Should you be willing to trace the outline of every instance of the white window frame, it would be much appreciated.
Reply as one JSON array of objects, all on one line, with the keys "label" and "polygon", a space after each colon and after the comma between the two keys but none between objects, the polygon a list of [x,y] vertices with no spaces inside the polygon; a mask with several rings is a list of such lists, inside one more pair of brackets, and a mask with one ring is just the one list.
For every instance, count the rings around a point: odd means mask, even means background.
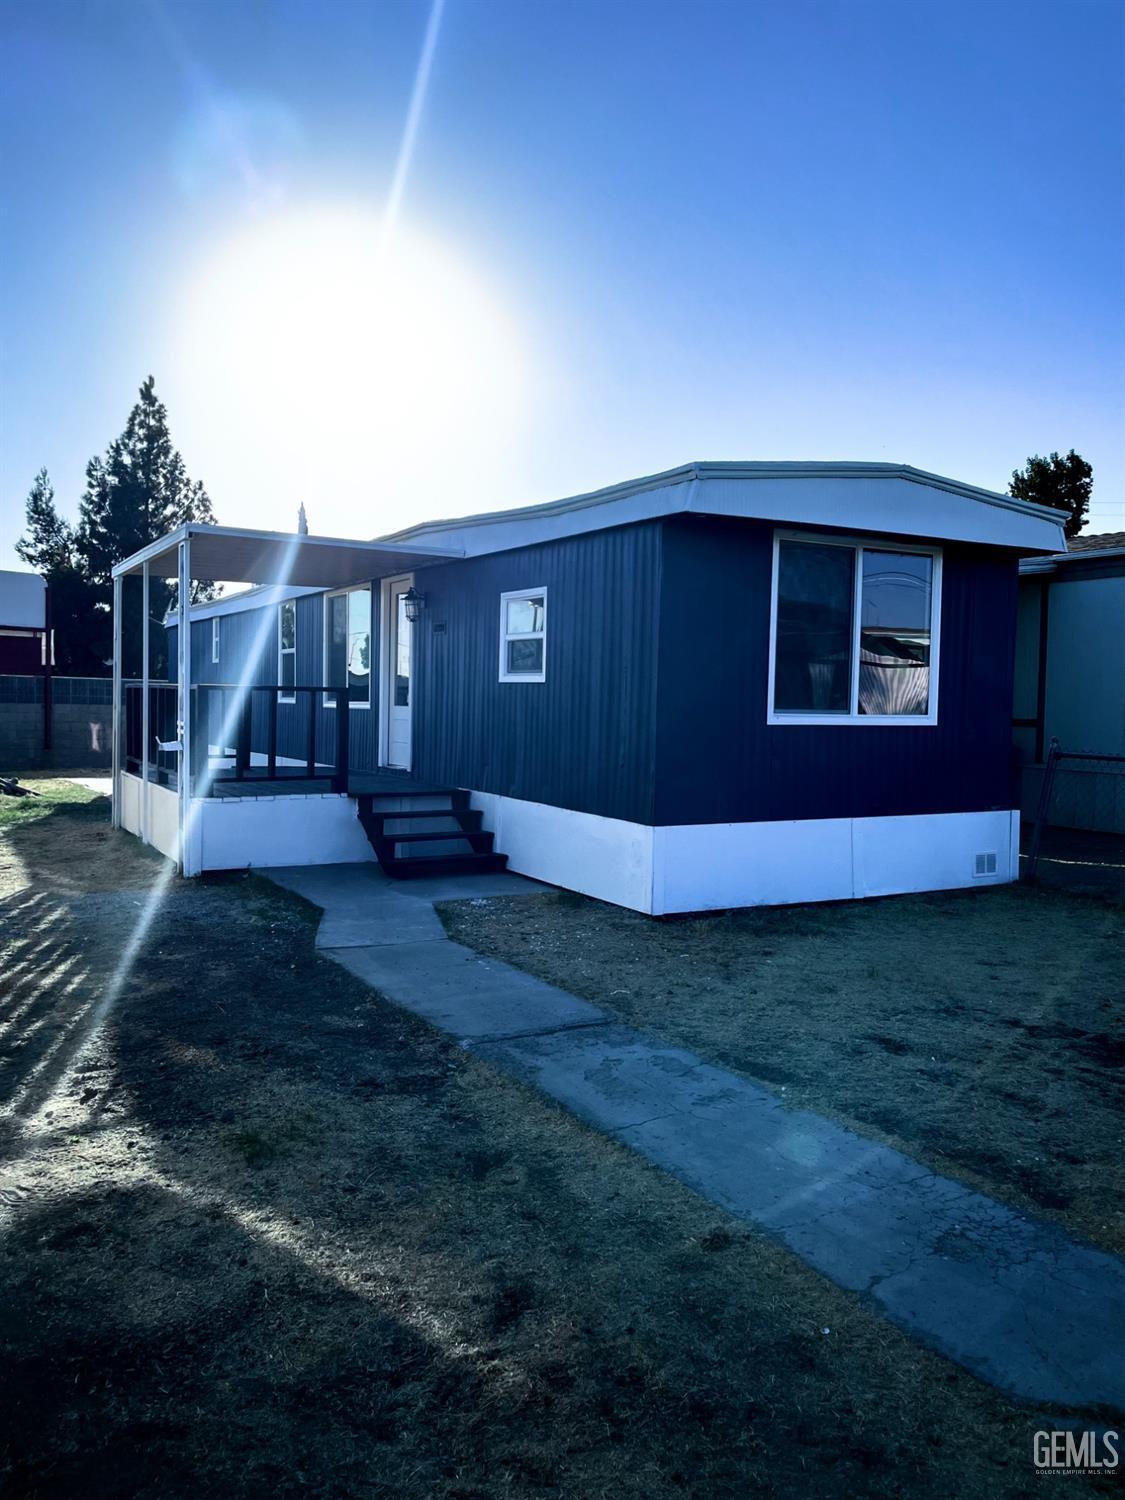
[{"label": "white window frame", "polygon": [[[767,719],[768,725],[881,726],[934,727],[938,722],[938,700],[943,551],[939,546],[919,545],[893,537],[869,537],[780,530],[774,532],[770,602]],[[790,542],[837,546],[851,550],[854,555],[852,649],[849,711],[838,713],[776,710],[775,705],[775,682],[779,560],[781,542]],[[896,552],[929,557],[932,562],[928,712],[924,715],[895,715],[859,714],[858,709],[862,591],[862,554],[864,550]]]},{"label": "white window frame", "polygon": [[[547,659],[546,655],[548,610],[547,587],[536,588],[526,588],[504,592],[500,597],[499,664],[499,682],[504,683],[545,683]],[[507,605],[512,601],[539,599],[543,600],[543,627],[541,631],[509,633],[507,629]],[[510,640],[527,640],[540,639],[543,643],[542,666],[539,672],[508,672],[507,667],[507,645]]]},{"label": "white window frame", "polygon": [[[292,655],[294,665],[294,689],[296,684],[296,648],[298,620],[296,599],[279,602],[277,609],[277,666],[278,702],[292,704],[296,703],[296,691],[288,692],[282,689],[282,660],[285,655]],[[283,611],[287,608],[293,608],[293,633],[294,645],[290,647],[282,647],[282,625]]]},{"label": "white window frame", "polygon": [[[371,659],[374,640],[373,589],[371,583],[333,590],[324,596],[322,624],[322,673],[326,684],[329,670],[329,599],[358,592],[366,592],[369,596],[369,640],[368,697],[366,701],[349,699],[349,710],[370,710],[374,675]],[[322,697],[322,705],[326,708],[336,708],[336,693],[326,691]]]},{"label": "white window frame", "polygon": [[217,615],[212,617],[211,648],[211,660],[212,664],[217,664],[220,660],[220,620]]}]

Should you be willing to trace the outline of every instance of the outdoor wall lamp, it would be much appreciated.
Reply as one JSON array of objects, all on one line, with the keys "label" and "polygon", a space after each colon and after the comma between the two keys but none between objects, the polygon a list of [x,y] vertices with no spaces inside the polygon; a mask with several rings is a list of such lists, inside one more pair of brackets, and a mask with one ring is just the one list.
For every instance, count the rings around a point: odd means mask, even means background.
[{"label": "outdoor wall lamp", "polygon": [[406,617],[411,623],[415,623],[420,619],[425,607],[426,596],[412,586],[403,597]]}]

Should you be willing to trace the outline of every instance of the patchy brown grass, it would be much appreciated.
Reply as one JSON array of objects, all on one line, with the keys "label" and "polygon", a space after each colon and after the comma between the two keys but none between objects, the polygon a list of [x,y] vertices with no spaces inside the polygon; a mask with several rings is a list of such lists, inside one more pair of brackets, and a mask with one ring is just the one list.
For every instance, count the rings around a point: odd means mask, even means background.
[{"label": "patchy brown grass", "polygon": [[250,878],[170,883],[102,1029],[86,1031],[164,864],[106,826],[104,810],[60,807],[50,816],[0,834],[0,912],[4,941],[0,1010],[4,1317],[0,1322],[0,1484],[26,1497],[341,1495],[433,1500],[635,1497],[1026,1495],[1035,1489],[1030,1440],[1044,1414],[1020,1409],[958,1368],[920,1349],[867,1307],[663,1175],[458,1049],[313,951],[314,916],[304,904]]},{"label": "patchy brown grass", "polygon": [[97,793],[88,788],[76,785],[64,777],[31,778],[20,776],[17,784],[28,789],[32,795],[15,795],[0,793],[0,828],[15,826],[49,816],[60,806],[77,807],[91,804],[100,800]]},{"label": "patchy brown grass", "polygon": [[566,895],[445,906],[443,920],[455,939],[563,986],[637,1025],[767,1084],[794,1104],[823,1111],[991,1194],[1058,1219],[1106,1248],[1125,1251],[1125,906],[1055,890],[1013,886],[836,905],[751,910],[702,918],[659,922],[602,903]]}]

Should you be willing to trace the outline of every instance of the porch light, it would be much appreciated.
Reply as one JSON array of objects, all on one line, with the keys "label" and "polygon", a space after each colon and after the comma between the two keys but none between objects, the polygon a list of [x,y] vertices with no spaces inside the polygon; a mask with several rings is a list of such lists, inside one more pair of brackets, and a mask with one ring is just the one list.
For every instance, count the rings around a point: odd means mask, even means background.
[{"label": "porch light", "polygon": [[403,598],[406,617],[412,623],[416,623],[421,617],[425,607],[426,596],[411,586]]}]

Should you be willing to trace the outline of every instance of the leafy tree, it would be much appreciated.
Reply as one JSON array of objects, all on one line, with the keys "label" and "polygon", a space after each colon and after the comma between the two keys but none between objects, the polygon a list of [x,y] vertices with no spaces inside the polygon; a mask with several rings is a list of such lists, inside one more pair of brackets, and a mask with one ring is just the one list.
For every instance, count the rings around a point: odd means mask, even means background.
[{"label": "leafy tree", "polygon": [[1045,505],[1068,512],[1063,531],[1068,539],[1078,535],[1085,521],[1092,489],[1092,466],[1072,449],[1063,457],[1053,451],[1047,459],[1037,455],[1029,457],[1025,469],[1013,471],[1009,492],[1013,497]]},{"label": "leafy tree", "polygon": [[26,504],[26,534],[19,539],[15,549],[20,558],[46,579],[50,589],[50,612],[55,644],[55,666],[58,671],[76,675],[101,675],[106,669],[89,640],[88,621],[94,606],[93,592],[75,564],[73,530],[58,513],[48,473],[44,467],[36,476]]}]

